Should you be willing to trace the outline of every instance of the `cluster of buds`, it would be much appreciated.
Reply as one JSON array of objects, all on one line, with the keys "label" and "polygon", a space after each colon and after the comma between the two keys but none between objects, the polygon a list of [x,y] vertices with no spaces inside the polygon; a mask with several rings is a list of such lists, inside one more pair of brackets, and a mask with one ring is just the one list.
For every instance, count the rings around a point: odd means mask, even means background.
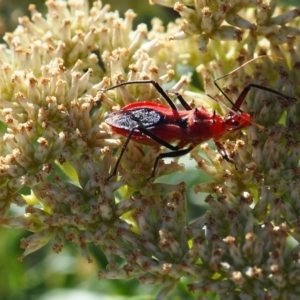
[{"label": "cluster of buds", "polygon": [[[4,38],[7,45],[0,47],[0,116],[1,126],[0,157],[0,226],[7,228],[22,228],[33,233],[20,242],[25,251],[20,259],[44,246],[52,239],[55,253],[60,252],[65,241],[72,242],[88,262],[93,262],[87,244],[92,243],[102,248],[108,262],[107,270],[99,271],[99,278],[119,279],[138,278],[142,283],[162,286],[157,299],[162,299],[186,276],[190,291],[215,292],[224,297],[288,299],[298,294],[299,262],[299,246],[288,249],[288,236],[300,242],[299,209],[299,148],[300,111],[299,74],[300,56],[297,24],[298,8],[281,13],[272,0],[268,5],[259,1],[257,14],[252,13],[253,1],[237,1],[233,4],[212,2],[211,7],[205,7],[202,1],[182,1],[173,7],[185,20],[178,25],[173,24],[164,29],[156,18],[150,31],[144,23],[133,29],[134,11],[128,10],[123,18],[98,1],[90,9],[86,0],[74,0],[66,2],[49,0],[47,18],[43,17],[34,6],[30,6],[31,18],[19,18],[20,26],[12,33],[7,33]],[[235,166],[226,161],[206,144],[200,146],[206,158],[199,154],[200,148],[195,148],[190,155],[197,166],[211,177],[211,182],[196,182],[192,190],[211,194],[206,199],[209,209],[204,215],[191,222],[187,217],[186,184],[181,182],[175,184],[154,182],[156,177],[181,171],[184,167],[175,162],[159,164],[154,180],[148,181],[155,158],[162,149],[158,147],[146,149],[141,145],[130,143],[121,161],[116,180],[106,180],[117,161],[116,150],[120,150],[123,141],[111,133],[110,127],[104,122],[106,114],[134,101],[148,100],[164,102],[151,85],[132,85],[104,92],[105,87],[125,81],[151,79],[178,92],[193,106],[202,106],[228,115],[228,110],[217,102],[224,99],[212,82],[260,52],[275,55],[255,61],[227,77],[224,93],[235,100],[246,85],[254,83],[270,87],[296,99],[289,101],[266,92],[253,90],[241,108],[249,113],[258,126],[253,123],[245,132],[228,133],[224,140],[225,148],[236,162]],[[179,64],[188,64],[203,83],[205,92],[217,101],[205,96],[204,92],[191,92],[189,77],[179,75]],[[208,53],[201,56],[194,38],[180,39],[194,35],[200,35],[200,48]],[[23,215],[10,215],[10,209],[16,205],[24,207]],[[157,0],[157,4],[173,6],[175,1]],[[126,260],[124,265],[118,266],[118,257]],[[243,39],[243,44],[236,43]]]},{"label": "cluster of buds", "polygon": [[[221,41],[226,41],[235,40],[239,42],[243,40],[247,42],[248,53],[254,54],[257,46],[260,39],[265,38],[272,44],[280,44],[287,43],[289,39],[299,35],[300,31],[296,26],[288,26],[286,25],[300,15],[300,8],[292,9],[282,13],[282,8],[276,8],[277,0],[272,0],[268,3],[261,1],[219,1],[196,1],[184,0],[180,1],[168,0],[150,0],[150,4],[159,4],[164,6],[171,7],[180,14],[181,18],[179,22],[180,32],[174,34],[171,39],[182,39],[194,35],[199,36],[199,50],[207,52],[207,45],[210,39]],[[243,31],[247,32],[243,37]]]}]

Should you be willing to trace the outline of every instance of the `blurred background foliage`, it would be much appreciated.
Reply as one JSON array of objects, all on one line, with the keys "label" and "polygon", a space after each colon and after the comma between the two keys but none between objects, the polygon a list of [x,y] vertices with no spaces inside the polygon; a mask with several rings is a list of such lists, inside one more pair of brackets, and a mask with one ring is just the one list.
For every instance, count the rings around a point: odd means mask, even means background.
[{"label": "blurred background foliage", "polygon": [[[16,259],[21,256],[23,251],[20,247],[20,240],[29,234],[21,230],[11,230],[0,228],[1,239],[0,246],[0,300],[48,300],[52,299],[63,300],[125,299],[152,299],[158,292],[160,288],[141,285],[137,280],[125,281],[97,279],[97,271],[106,267],[106,258],[98,247],[91,245],[90,252],[93,256],[94,263],[90,264],[71,246],[65,245],[62,252],[58,255],[52,252],[51,241],[47,246],[28,256],[21,262]],[[103,0],[102,4],[110,4],[112,11],[118,10],[121,17],[125,11],[131,8],[138,14],[134,24],[145,23],[150,25],[153,17],[160,18],[166,24],[176,18],[178,14],[171,9],[155,5],[149,5],[148,0]],[[4,33],[13,31],[18,25],[18,18],[29,14],[27,9],[29,4],[35,4],[39,12],[46,14],[44,0],[39,1],[25,0],[0,0],[0,34],[1,42]],[[187,186],[189,207],[189,219],[193,219],[205,212],[203,201],[205,195],[195,195],[190,192],[190,188],[201,175],[204,181],[209,180],[195,168],[195,164],[186,157],[179,161],[185,163],[187,171],[169,177],[167,182],[178,182],[189,176],[189,186]],[[193,294],[187,293],[185,284],[183,284],[169,295],[168,299],[197,299]],[[283,5],[297,5],[299,0],[281,0]],[[211,295],[210,299],[219,299]],[[163,176],[159,181],[166,181]]]}]

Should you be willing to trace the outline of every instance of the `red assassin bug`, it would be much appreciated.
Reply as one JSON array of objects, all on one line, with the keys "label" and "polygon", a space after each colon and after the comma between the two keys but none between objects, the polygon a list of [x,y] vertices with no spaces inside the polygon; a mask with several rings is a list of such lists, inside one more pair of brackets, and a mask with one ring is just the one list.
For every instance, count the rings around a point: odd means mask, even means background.
[{"label": "red assassin bug", "polygon": [[[136,102],[128,104],[118,111],[110,113],[105,120],[113,132],[127,137],[112,173],[107,180],[116,175],[118,166],[130,140],[146,145],[154,146],[161,145],[173,151],[157,155],[151,175],[148,179],[154,177],[156,168],[160,159],[168,157],[176,157],[184,155],[188,153],[196,146],[201,143],[210,139],[213,139],[219,152],[224,159],[232,163],[234,163],[228,156],[223,146],[220,142],[220,138],[228,131],[232,132],[244,128],[253,122],[249,114],[243,112],[240,108],[247,94],[251,88],[255,88],[267,91],[286,99],[290,98],[279,92],[257,84],[250,84],[245,87],[238,97],[235,103],[232,102],[219,86],[216,81],[231,74],[253,60],[254,58],[238,68],[223,76],[214,80],[214,84],[232,105],[227,116],[219,116],[215,111],[212,113],[207,111],[203,106],[193,109],[178,92],[174,93],[185,110],[178,110],[172,100],[157,82],[150,80],[139,80],[124,82],[103,90],[105,92],[125,85],[134,84],[152,84],[161,96],[165,99],[169,106],[164,105],[147,101]],[[169,144],[176,141],[180,142],[176,145]]]}]

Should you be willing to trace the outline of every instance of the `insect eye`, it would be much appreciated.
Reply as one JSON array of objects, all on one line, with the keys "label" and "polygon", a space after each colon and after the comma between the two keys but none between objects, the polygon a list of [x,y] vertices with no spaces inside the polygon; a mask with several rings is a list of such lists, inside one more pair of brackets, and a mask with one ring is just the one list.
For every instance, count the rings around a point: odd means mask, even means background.
[{"label": "insect eye", "polygon": [[227,119],[226,121],[226,125],[234,127],[239,127],[240,126],[240,122],[234,119]]}]

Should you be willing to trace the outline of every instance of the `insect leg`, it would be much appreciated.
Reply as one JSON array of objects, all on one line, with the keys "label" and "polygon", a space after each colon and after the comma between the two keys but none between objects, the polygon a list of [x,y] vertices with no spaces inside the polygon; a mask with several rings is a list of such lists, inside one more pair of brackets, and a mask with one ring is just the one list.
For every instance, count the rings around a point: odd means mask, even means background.
[{"label": "insect leg", "polygon": [[150,176],[147,180],[149,180],[154,177],[157,166],[160,159],[167,158],[169,157],[170,158],[182,156],[190,152],[194,147],[191,144],[189,147],[185,149],[179,150],[172,152],[162,153],[157,156],[155,160],[154,166]]},{"label": "insect leg", "polygon": [[104,92],[117,88],[122,86],[134,84],[152,84],[161,96],[166,100],[169,105],[173,110],[177,110],[177,108],[175,104],[174,104],[172,100],[158,83],[153,80],[133,80],[135,81],[131,81],[123,82],[102,90]]},{"label": "insect leg", "polygon": [[238,97],[232,109],[233,111],[237,111],[237,110],[241,111],[240,108],[247,94],[251,88],[255,88],[269,92],[279,96],[287,100],[296,99],[291,97],[290,97],[279,92],[275,90],[261,85],[255,84],[248,84],[243,90]]},{"label": "insect leg", "polygon": [[107,179],[107,181],[111,180],[109,179],[115,176],[117,172],[118,167],[120,163],[122,157],[126,149],[131,138],[133,134],[136,129],[137,128],[133,128],[129,133],[123,146],[122,147],[121,152],[117,160],[112,173],[111,174]]},{"label": "insect leg", "polygon": [[[142,126],[138,125],[138,126],[130,130],[130,131],[123,146],[122,147],[121,152],[118,158],[112,173],[107,179],[108,180],[112,177],[116,175],[117,171],[119,165],[123,155],[134,132],[140,131],[142,133],[155,141],[159,144],[164,146],[169,149],[175,151],[179,151],[179,150],[178,146],[173,146],[173,145],[158,137],[150,131]],[[156,166],[157,165],[157,161],[155,161]],[[150,178],[154,176],[152,174]]]},{"label": "insect leg", "polygon": [[218,140],[214,140],[216,146],[218,151],[223,158],[224,159],[229,162],[235,165],[235,162],[231,159],[229,157],[222,143],[221,144]]},{"label": "insect leg", "polygon": [[174,92],[174,93],[176,97],[179,101],[181,104],[187,111],[192,110],[192,108],[185,100],[182,95],[181,96],[178,92]]},{"label": "insect leg", "polygon": [[251,59],[245,63],[238,67],[232,71],[214,80],[215,85],[222,94],[232,105],[232,110],[236,112],[237,111],[243,112],[240,108],[245,98],[251,87],[254,87],[259,89],[264,90],[277,95],[287,100],[295,99],[296,98],[289,97],[275,90],[262,86],[263,85],[251,84],[247,85],[238,97],[235,103],[233,103],[230,99],[224,92],[217,83],[217,81],[230,75],[236,72],[242,68],[246,65],[257,59],[262,58],[271,57],[275,57],[279,59],[283,59],[281,57],[270,55],[262,55]]},{"label": "insect leg", "polygon": [[166,147],[167,148],[174,151],[180,150],[178,146],[174,146],[171,144],[160,138],[147,129],[143,127],[139,126],[137,128],[140,132],[149,137],[155,141],[159,144]]}]

